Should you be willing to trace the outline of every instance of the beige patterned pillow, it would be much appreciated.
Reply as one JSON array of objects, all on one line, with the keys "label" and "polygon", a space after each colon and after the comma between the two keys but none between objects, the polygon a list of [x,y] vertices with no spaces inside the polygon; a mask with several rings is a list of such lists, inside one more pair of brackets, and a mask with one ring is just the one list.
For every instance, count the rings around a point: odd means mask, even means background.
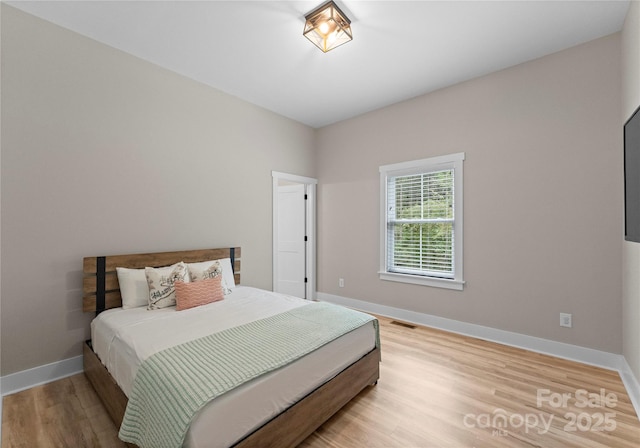
[{"label": "beige patterned pillow", "polygon": [[176,305],[175,288],[175,281],[190,282],[189,273],[185,264],[181,262],[168,267],[158,268],[145,267],[145,273],[149,289],[149,300],[148,309],[152,310],[164,308]]},{"label": "beige patterned pillow", "polygon": [[221,283],[224,294],[227,295],[231,293],[231,290],[228,286],[223,274],[223,268],[221,263],[218,259],[210,262],[190,263],[187,264],[190,277],[193,282],[195,282],[210,278],[214,278],[219,276],[222,277]]}]

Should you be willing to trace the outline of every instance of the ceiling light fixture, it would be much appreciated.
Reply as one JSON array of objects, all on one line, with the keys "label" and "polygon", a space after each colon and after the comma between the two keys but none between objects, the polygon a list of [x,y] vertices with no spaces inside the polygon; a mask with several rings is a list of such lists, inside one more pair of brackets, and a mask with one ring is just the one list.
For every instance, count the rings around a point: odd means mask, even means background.
[{"label": "ceiling light fixture", "polygon": [[305,16],[306,20],[303,35],[325,53],[343,44],[352,40],[352,34],[350,25],[351,21],[332,0],[325,3],[310,13]]}]

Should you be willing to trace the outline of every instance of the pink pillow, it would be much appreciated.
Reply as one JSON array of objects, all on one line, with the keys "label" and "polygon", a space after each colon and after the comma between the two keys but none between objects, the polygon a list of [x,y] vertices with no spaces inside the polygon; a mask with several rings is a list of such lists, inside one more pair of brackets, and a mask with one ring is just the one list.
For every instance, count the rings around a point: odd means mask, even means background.
[{"label": "pink pillow", "polygon": [[222,276],[218,276],[213,278],[210,278],[195,282],[183,282],[179,281],[175,282],[176,302],[176,310],[179,311],[203,305],[224,299],[224,292],[221,284]]}]

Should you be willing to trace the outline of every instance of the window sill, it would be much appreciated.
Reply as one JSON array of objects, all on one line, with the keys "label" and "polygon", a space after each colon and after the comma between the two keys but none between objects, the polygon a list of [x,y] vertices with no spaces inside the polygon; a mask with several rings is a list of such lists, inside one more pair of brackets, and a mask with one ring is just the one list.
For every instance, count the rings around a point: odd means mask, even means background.
[{"label": "window sill", "polygon": [[458,290],[463,290],[465,282],[460,280],[450,279],[445,279],[433,277],[423,277],[414,275],[384,272],[379,272],[379,276],[381,280],[399,282],[427,286]]}]

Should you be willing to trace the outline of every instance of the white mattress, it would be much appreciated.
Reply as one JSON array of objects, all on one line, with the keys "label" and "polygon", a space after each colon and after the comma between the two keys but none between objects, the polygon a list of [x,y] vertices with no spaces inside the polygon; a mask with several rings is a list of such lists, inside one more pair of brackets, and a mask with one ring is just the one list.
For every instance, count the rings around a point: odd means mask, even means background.
[{"label": "white mattress", "polygon": [[[126,395],[130,394],[135,375],[142,362],[154,353],[177,344],[308,304],[306,300],[248,287],[238,286],[222,301],[179,312],[172,308],[151,311],[141,308],[124,310],[120,308],[104,311],[91,324],[93,349]],[[375,345],[375,329],[371,323],[340,338],[293,363],[249,382],[215,399],[200,411],[192,423],[185,441],[185,447],[196,448],[229,446],[260,426],[373,349]]]}]

